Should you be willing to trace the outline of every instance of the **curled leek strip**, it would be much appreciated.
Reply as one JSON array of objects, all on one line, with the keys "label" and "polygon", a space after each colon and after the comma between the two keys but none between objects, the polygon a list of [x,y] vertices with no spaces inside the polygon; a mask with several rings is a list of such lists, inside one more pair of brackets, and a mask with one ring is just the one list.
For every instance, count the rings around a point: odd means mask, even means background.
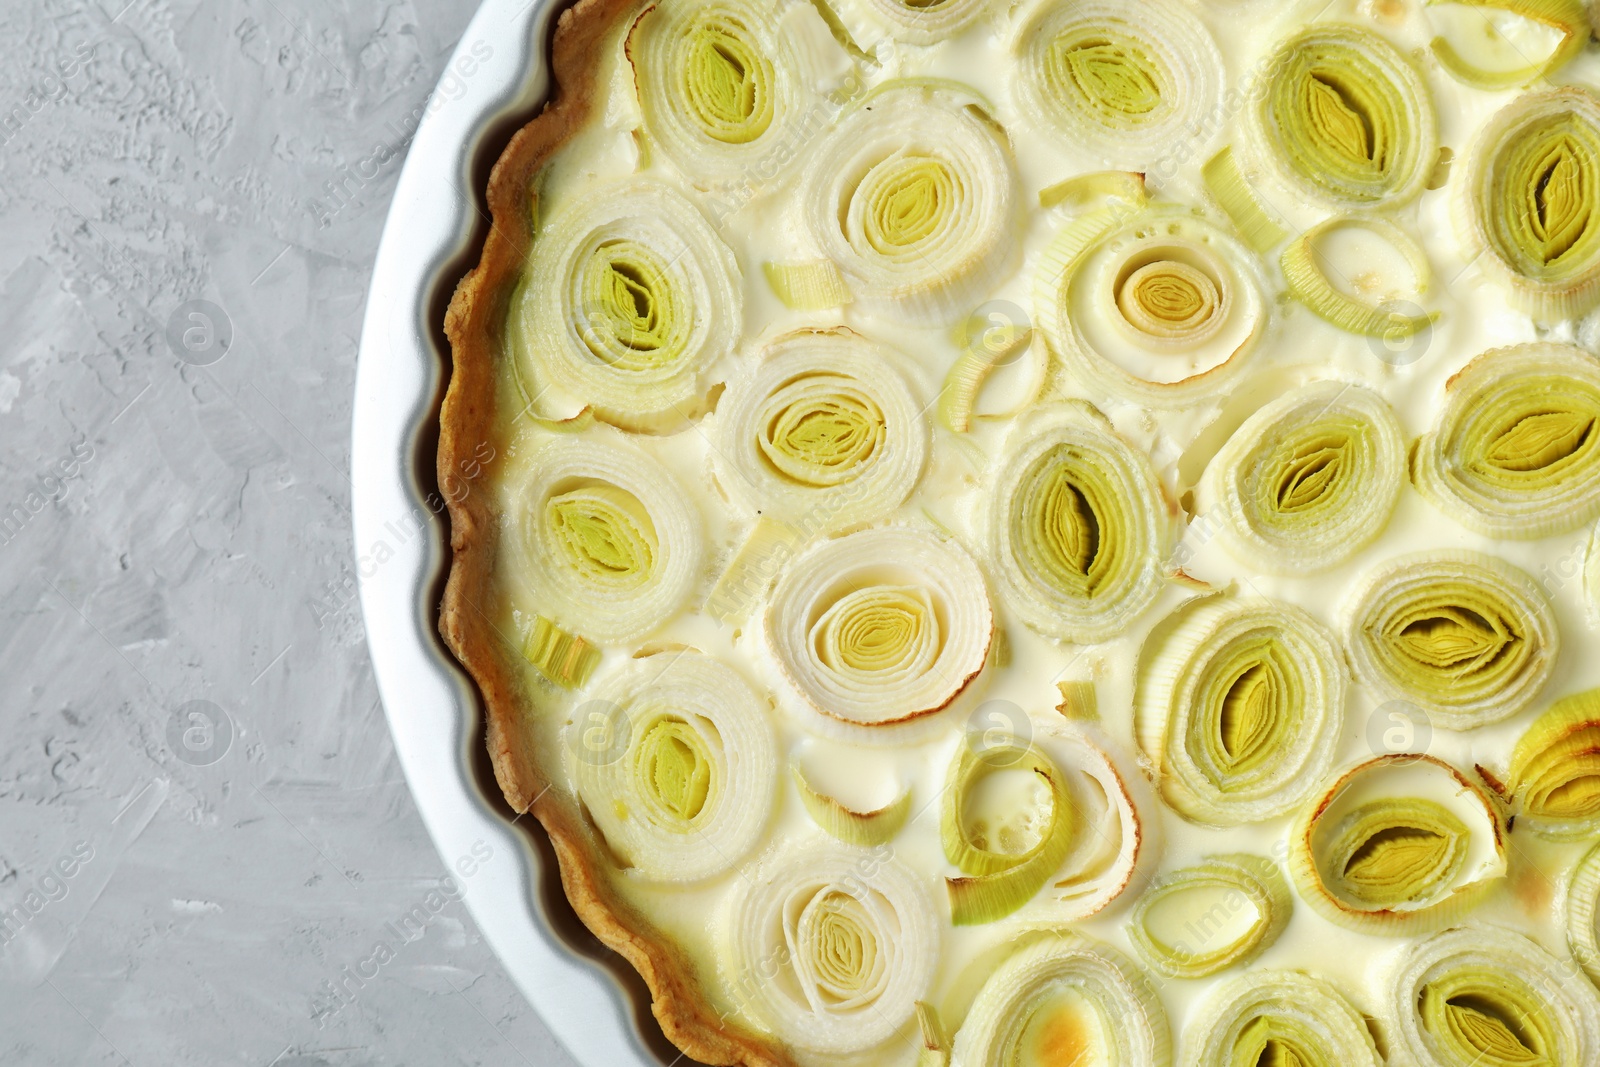
[{"label": "curled leek strip", "polygon": [[927,46],[956,36],[974,23],[988,6],[988,0],[850,0],[848,5],[860,21],[905,43]]},{"label": "curled leek strip", "polygon": [[601,419],[629,430],[671,430],[703,409],[710,370],[731,351],[742,330],[741,275],[733,255],[696,207],[672,188],[656,181],[632,180],[593,192],[561,208],[536,236],[526,279],[517,301],[520,328],[511,330],[517,365],[533,407],[543,411],[545,390],[586,403]]},{"label": "curled leek strip", "polygon": [[[1401,298],[1424,293],[1431,281],[1431,269],[1425,252],[1417,242],[1397,226],[1379,217],[1335,217],[1315,226],[1287,246],[1280,260],[1290,294],[1315,314],[1344,331],[1370,337],[1402,339],[1423,330],[1437,318],[1437,313],[1408,315],[1385,309],[1387,305]],[[1331,277],[1328,262],[1318,244],[1341,231],[1363,230],[1398,253],[1410,270],[1409,290],[1385,288],[1390,282],[1374,270],[1350,279]]]},{"label": "curled leek strip", "polygon": [[1572,977],[1570,964],[1557,958],[1526,936],[1497,926],[1474,924],[1443,931],[1409,948],[1392,973],[1388,1002],[1391,1055],[1422,1067],[1537,1067],[1594,1063],[1600,1055],[1600,1003],[1592,986]]},{"label": "curled leek strip", "polygon": [[946,326],[970,309],[1014,264],[1021,244],[1016,239],[1022,204],[1010,144],[985,116],[974,95],[951,83],[892,82],[880,87],[841,120],[809,158],[801,192],[804,223],[821,254],[839,266],[859,304],[913,325]]},{"label": "curled leek strip", "polygon": [[1438,154],[1433,106],[1419,74],[1404,55],[1376,33],[1350,25],[1314,25],[1283,41],[1267,64],[1273,76],[1250,113],[1251,144],[1264,169],[1299,194],[1336,207],[1393,206],[1413,199],[1428,182]]},{"label": "curled leek strip", "polygon": [[1513,750],[1507,787],[1514,801],[1518,829],[1528,828],[1541,835],[1561,840],[1577,841],[1593,837],[1600,828],[1600,690],[1591,690],[1558,700],[1527,729]]},{"label": "curled leek strip", "polygon": [[1450,765],[1427,755],[1380,756],[1350,769],[1299,815],[1290,839],[1290,868],[1301,897],[1326,919],[1348,928],[1374,934],[1403,935],[1437,928],[1451,922],[1482,900],[1507,872],[1506,828],[1494,799],[1480,786]]},{"label": "curled leek strip", "polygon": [[887,843],[900,831],[911,812],[911,793],[909,789],[887,806],[870,812],[856,812],[846,807],[835,798],[816,790],[807,780],[799,765],[792,765],[792,773],[804,807],[815,823],[831,836],[847,844],[868,848]]},{"label": "curled leek strip", "polygon": [[698,4],[656,4],[639,16],[626,43],[647,131],[677,166],[701,185],[749,179],[756,170],[782,172],[770,163],[775,154],[792,149],[794,138],[801,136],[806,120],[801,64],[779,22],[783,5],[757,0],[712,0]]},{"label": "curled leek strip", "polygon": [[[1460,35],[1442,31],[1432,39],[1430,48],[1442,67],[1457,79],[1473,87],[1490,91],[1516,87],[1554,73],[1582,51],[1591,34],[1588,15],[1582,0],[1427,0],[1427,6],[1443,13],[1457,7],[1473,14],[1460,17]],[[1546,57],[1536,61],[1529,58],[1520,39],[1515,42],[1482,16],[1485,11],[1503,12],[1556,38]]]},{"label": "curled leek strip", "polygon": [[1179,206],[1160,206],[1131,215],[1115,206],[1076,217],[1059,232],[1042,257],[1034,288],[1039,325],[1057,356],[1079,377],[1116,395],[1152,406],[1176,407],[1223,390],[1243,371],[1265,334],[1269,316],[1260,269],[1251,251],[1204,219]]},{"label": "curled leek strip", "polygon": [[1222,58],[1209,32],[1188,6],[1168,0],[1146,0],[1134,5],[1108,0],[1071,0],[1042,6],[1017,28],[1014,49],[1020,69],[1014,83],[1020,110],[1075,151],[1085,148],[1118,168],[1137,171],[1148,169],[1162,152],[1209,123],[1218,106],[1223,80]]},{"label": "curled leek strip", "polygon": [[754,509],[814,533],[879,518],[898,507],[913,489],[925,469],[929,432],[922,408],[884,350],[847,330],[798,332],[777,340],[748,371],[735,381],[717,406],[716,455],[721,484],[734,496]]},{"label": "curled leek strip", "polygon": [[[965,738],[949,771],[941,812],[941,836],[946,857],[964,876],[947,879],[953,925],[962,926],[992,922],[1011,914],[1026,904],[1060,866],[1073,844],[1075,813],[1063,789],[1060,770],[1036,748],[1010,745],[983,746]],[[1013,779],[1011,789],[987,791],[1006,793],[1003,813],[975,810],[975,797],[986,780],[1002,776]]]},{"label": "curled leek strip", "polygon": [[1365,1018],[1334,986],[1319,978],[1293,971],[1259,970],[1237,977],[1212,993],[1199,1007],[1197,1019],[1202,1020],[1195,1033],[1185,1035],[1184,1067],[1382,1067],[1383,1062]]},{"label": "curled leek strip", "polygon": [[1600,842],[1582,858],[1571,875],[1566,892],[1566,926],[1568,942],[1574,957],[1595,985],[1600,986]]},{"label": "curled leek strip", "polygon": [[1393,411],[1380,396],[1361,386],[1328,381],[1306,385],[1264,406],[1243,423],[1211,461],[1204,482],[1224,522],[1225,544],[1238,559],[1275,573],[1306,573],[1324,570],[1344,561],[1376,539],[1387,525],[1406,482],[1405,440]]},{"label": "curled leek strip", "polygon": [[1057,639],[1082,643],[1105,640],[1123,631],[1153,602],[1162,585],[1161,565],[1169,538],[1169,511],[1149,458],[1125,443],[1098,412],[1075,405],[1060,405],[1031,415],[1012,432],[993,478],[995,493],[990,503],[989,529],[996,574],[1010,604],[1030,626]]},{"label": "curled leek strip", "polygon": [[1074,815],[1069,849],[1050,880],[1050,888],[1043,896],[1042,912],[1057,921],[1077,922],[1099,913],[1122,894],[1132,882],[1145,854],[1149,831],[1139,809],[1155,802],[1140,790],[1143,782],[1123,766],[1108,740],[1095,728],[1079,723],[1039,724],[1035,729],[1035,745],[1059,771],[1056,781]]},{"label": "curled leek strip", "polygon": [[1135,698],[1135,726],[1143,750],[1153,766],[1162,795],[1181,815],[1214,826],[1260,821],[1284,814],[1310,794],[1329,768],[1341,725],[1346,683],[1341,653],[1332,634],[1300,609],[1271,601],[1205,599],[1186,605],[1152,632],[1140,653]]},{"label": "curled leek strip", "polygon": [[871,728],[900,723],[939,711],[954,701],[983,669],[993,635],[993,617],[982,573],[961,547],[930,532],[900,526],[857,532],[819,545],[792,564],[774,589],[764,617],[768,645],[789,686],[805,705],[834,720]]},{"label": "curled leek strip", "polygon": [[[768,716],[769,705],[739,673],[718,660],[696,652],[663,653],[633,661],[605,680],[581,706],[571,729],[580,733],[568,747],[577,755],[571,764],[578,793],[612,852],[623,864],[649,879],[693,882],[725,871],[748,853],[763,833],[772,812],[779,759],[776,736]],[[605,734],[597,747],[585,732],[598,730]]]},{"label": "curled leek strip", "polygon": [[1092,1063],[1106,1067],[1170,1067],[1171,1041],[1167,1017],[1147,977],[1132,962],[1114,948],[1066,929],[1030,930],[984,982],[955,1037],[951,1061],[953,1067],[989,1067],[996,1064]]},{"label": "curled leek strip", "polygon": [[1411,475],[1419,491],[1445,513],[1470,529],[1498,538],[1534,539],[1575,530],[1600,516],[1600,362],[1583,350],[1567,345],[1539,343],[1494,350],[1478,356],[1448,383],[1445,408],[1435,429],[1422,438],[1414,452]]},{"label": "curled leek strip", "polygon": [[783,1041],[797,1048],[825,1054],[860,1053],[888,1039],[912,1020],[916,1003],[926,996],[939,957],[940,921],[936,906],[919,877],[882,847],[868,851],[831,844],[798,848],[770,859],[731,897],[725,933],[731,945],[722,953],[734,999],[764,1017]]},{"label": "curled leek strip", "polygon": [[1525,94],[1499,111],[1478,133],[1456,203],[1458,225],[1468,256],[1482,257],[1487,269],[1507,291],[1511,305],[1544,323],[1580,317],[1600,303],[1600,97],[1582,88],[1566,87]]},{"label": "curled leek strip", "polygon": [[[1196,978],[1210,976],[1238,963],[1246,963],[1271,946],[1287,925],[1294,905],[1287,884],[1275,863],[1260,857],[1239,854],[1208,857],[1198,865],[1169,873],[1151,885],[1134,907],[1128,927],[1129,936],[1149,966],[1167,978]],[[1234,921],[1239,915],[1246,919],[1242,927]]]},{"label": "curled leek strip", "polygon": [[1437,725],[1461,731],[1497,722],[1516,715],[1538,695],[1553,670],[1559,646],[1559,632],[1551,605],[1530,576],[1497,558],[1462,551],[1412,554],[1388,561],[1371,571],[1351,597],[1345,610],[1350,661],[1357,676],[1390,699],[1408,701],[1426,711]]},{"label": "curled leek strip", "polygon": [[682,606],[699,573],[704,553],[702,523],[679,483],[664,466],[637,448],[592,437],[558,436],[541,444],[526,463],[530,473],[520,492],[521,549],[524,553],[530,601],[564,627],[572,628],[601,643],[618,643],[641,637],[665,621]]}]

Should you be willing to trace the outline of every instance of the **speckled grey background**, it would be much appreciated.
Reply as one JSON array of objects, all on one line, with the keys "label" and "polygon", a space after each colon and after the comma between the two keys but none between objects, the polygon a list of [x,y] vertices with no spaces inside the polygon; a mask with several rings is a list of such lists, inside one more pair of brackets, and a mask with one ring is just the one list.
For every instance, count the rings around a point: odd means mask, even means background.
[{"label": "speckled grey background", "polygon": [[[0,0],[0,732],[0,1063],[10,1065],[187,1065],[571,1064],[495,961],[445,877],[397,767],[368,663],[351,562],[347,440],[356,351],[371,262],[411,130],[475,5],[471,0]],[[377,974],[357,983],[343,980],[348,966]]]}]

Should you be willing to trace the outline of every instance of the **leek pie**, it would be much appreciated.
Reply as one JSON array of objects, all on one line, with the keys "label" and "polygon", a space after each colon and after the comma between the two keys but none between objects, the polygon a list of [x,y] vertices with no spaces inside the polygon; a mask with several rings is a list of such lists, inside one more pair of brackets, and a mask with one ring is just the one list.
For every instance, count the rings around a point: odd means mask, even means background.
[{"label": "leek pie", "polygon": [[484,697],[489,755],[509,807],[544,827],[577,916],[642,975],[663,1034],[690,1058],[711,1064],[1154,1067],[1586,1067],[1600,1059],[1600,311],[1600,59],[1580,0],[577,0],[554,23],[549,102],[510,138],[487,183],[487,236],[444,321],[453,356],[440,422],[438,468],[454,552],[440,630]]}]

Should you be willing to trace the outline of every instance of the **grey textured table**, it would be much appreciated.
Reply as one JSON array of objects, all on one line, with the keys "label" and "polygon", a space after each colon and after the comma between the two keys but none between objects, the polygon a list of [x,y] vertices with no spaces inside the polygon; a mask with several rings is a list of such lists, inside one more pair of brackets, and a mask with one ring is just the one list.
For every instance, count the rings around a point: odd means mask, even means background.
[{"label": "grey textured table", "polygon": [[0,669],[0,1064],[193,1065],[570,1064],[483,943],[421,826],[395,760],[374,687],[355,592],[349,511],[348,434],[355,355],[372,256],[412,130],[474,6],[473,0],[0,0]]}]

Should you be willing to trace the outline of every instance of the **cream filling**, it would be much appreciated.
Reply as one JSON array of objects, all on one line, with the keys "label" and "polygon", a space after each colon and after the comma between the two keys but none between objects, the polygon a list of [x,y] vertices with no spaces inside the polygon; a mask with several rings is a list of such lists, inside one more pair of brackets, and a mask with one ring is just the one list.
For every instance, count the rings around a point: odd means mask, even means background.
[{"label": "cream filling", "polygon": [[[1483,350],[1539,337],[1528,317],[1509,310],[1501,290],[1464,259],[1450,222],[1450,187],[1425,193],[1394,218],[1427,249],[1437,288],[1428,306],[1442,311],[1421,356],[1341,332],[1295,304],[1281,306],[1260,362],[1238,392],[1203,406],[1158,413],[1079,387],[1132,442],[1148,450],[1175,498],[1189,489],[1231,426],[1296,383],[1330,377],[1360,382],[1389,400],[1411,440],[1436,423],[1445,380]],[[856,811],[871,811],[910,788],[913,815],[893,843],[895,855],[935,887],[952,871],[940,849],[938,799],[961,725],[1023,709],[1038,722],[1055,717],[1057,679],[1094,679],[1107,731],[1125,756],[1138,751],[1131,733],[1132,667],[1145,631],[1193,591],[1174,584],[1128,634],[1099,646],[1063,648],[998,610],[1010,651],[1009,666],[991,667],[971,706],[936,734],[900,746],[866,748],[804,734],[784,708],[775,712],[781,751],[801,760],[811,784]],[[1375,563],[1419,549],[1468,548],[1495,553],[1531,573],[1551,597],[1569,647],[1548,698],[1600,685],[1600,658],[1580,653],[1596,637],[1584,609],[1582,572],[1589,531],[1534,542],[1498,543],[1456,527],[1409,487],[1384,534],[1346,563],[1312,578],[1255,575],[1223,551],[1203,495],[1193,501],[1199,514],[1178,551],[1188,574],[1212,584],[1294,603],[1332,626],[1346,591]],[[899,367],[929,412],[959,347],[953,331],[889,324],[853,305],[829,314],[786,310],[766,285],[760,264],[800,260],[808,254],[792,197],[791,164],[780,174],[698,199],[739,258],[744,277],[745,335],[736,351],[749,359],[763,341],[803,324],[843,324],[908,354]],[[1024,197],[1098,166],[1031,130],[1013,105],[1006,79],[1012,65],[1004,18],[985,16],[955,40],[923,49],[883,42],[868,85],[893,76],[944,76],[971,84],[995,104],[995,118],[1011,131]],[[1468,733],[1422,732],[1358,683],[1351,685],[1337,767],[1386,751],[1423,749],[1469,772],[1475,761],[1496,767],[1547,698],[1513,721]],[[1288,929],[1251,967],[1303,969],[1335,982],[1362,1011],[1377,1015],[1385,1001],[1380,974],[1398,942],[1336,928],[1298,902]],[[928,469],[913,496],[890,519],[933,520],[975,549],[986,543],[977,523],[988,467],[1010,425],[978,421],[967,436],[936,433]],[[632,82],[611,48],[598,118],[557,160],[543,188],[551,206],[600,181],[629,176],[640,165]],[[627,893],[696,960],[719,1009],[737,1008],[737,967],[716,959],[710,928],[742,875],[735,873],[688,888],[622,878]],[[1511,883],[1474,911],[1474,918],[1511,925],[1565,955],[1555,888],[1583,851],[1514,835]],[[700,604],[745,537],[753,516],[735,514],[711,478],[714,413],[695,429],[636,442],[685,477],[704,520],[712,563],[691,603]],[[1174,870],[1216,853],[1249,852],[1285,861],[1290,818],[1224,830],[1196,827],[1156,802],[1142,806],[1153,869]],[[1219,42],[1235,87],[1297,23],[1274,3],[1239,2],[1194,7]],[[770,693],[782,691],[760,633],[758,603],[743,623],[719,623],[693,611],[675,618],[648,642],[688,644],[739,666]],[[1424,75],[1438,112],[1440,139],[1460,163],[1476,130],[1516,93],[1483,93],[1460,85],[1429,62]],[[1172,167],[1157,166],[1147,178],[1163,198],[1206,203],[1198,167],[1242,129],[1242,114],[1233,114],[1220,134],[1173,147]],[[1410,55],[1427,47],[1431,29],[1417,5],[1339,0],[1320,17],[1374,26]],[[1028,317],[1037,258],[1067,214],[1032,206],[1021,269],[993,291],[986,309]],[[1006,922],[944,931],[943,959],[930,1000],[956,999],[965,966],[1006,933]],[[506,427],[504,457],[488,487],[502,513],[510,516],[528,449],[527,422]],[[772,848],[820,835],[785,776],[768,839]],[[785,16],[816,56],[819,86],[840,84],[840,55],[803,4]],[[1214,986],[1214,980],[1158,983],[1175,1035],[1189,1027],[1194,1003]],[[1123,927],[1131,893],[1078,929],[1133,954]],[[874,1052],[873,1063],[910,1064],[916,1055],[910,1023],[905,1037]],[[1600,59],[1591,50],[1559,78],[1600,84]],[[1269,205],[1298,231],[1319,220],[1316,210],[1275,201]],[[566,715],[547,714],[533,726],[554,753]],[[508,633],[537,608],[508,592]],[[1379,263],[1384,278],[1408,279],[1402,265]],[[609,648],[596,678],[629,652]],[[671,173],[660,155],[645,159],[650,173]],[[822,129],[837,108],[820,103],[816,128]]]}]

